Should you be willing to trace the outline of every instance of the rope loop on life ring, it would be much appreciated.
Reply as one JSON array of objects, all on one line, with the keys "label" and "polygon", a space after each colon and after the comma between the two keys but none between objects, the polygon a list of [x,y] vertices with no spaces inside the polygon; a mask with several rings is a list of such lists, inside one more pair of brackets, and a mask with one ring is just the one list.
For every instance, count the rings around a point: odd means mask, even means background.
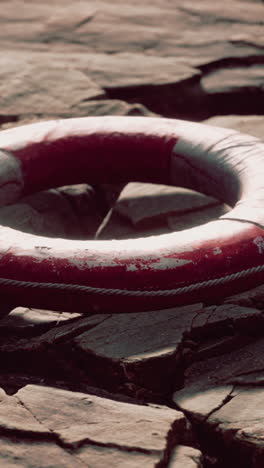
[{"label": "rope loop on life ring", "polygon": [[17,201],[21,196],[41,190],[66,184],[140,181],[182,186],[213,196],[233,207],[229,212],[215,221],[184,231],[132,240],[90,241],[47,238],[0,226],[0,299],[13,305],[90,313],[110,311],[114,313],[160,309],[193,302],[216,299],[262,284],[264,276],[264,143],[256,138],[231,130],[186,121],[158,118],[105,116],[50,121],[27,125],[0,132],[0,206]]}]

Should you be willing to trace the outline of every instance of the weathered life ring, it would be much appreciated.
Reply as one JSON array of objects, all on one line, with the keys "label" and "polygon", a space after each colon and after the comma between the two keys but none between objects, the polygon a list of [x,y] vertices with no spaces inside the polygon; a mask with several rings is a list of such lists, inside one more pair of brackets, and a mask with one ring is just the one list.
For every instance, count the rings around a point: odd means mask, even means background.
[{"label": "weathered life ring", "polygon": [[130,240],[96,241],[82,241],[46,238],[24,233],[4,226],[0,226],[0,303],[68,311],[95,312],[102,311],[123,312],[159,309],[202,300],[214,299],[255,286],[263,282],[264,272],[264,144],[256,138],[230,130],[184,121],[158,118],[106,116],[42,122],[2,131],[0,135],[0,200],[2,204],[12,203],[25,194],[60,185],[84,182],[94,183],[136,180],[183,186],[212,195],[234,207],[231,211],[217,220],[198,227],[170,234]]}]

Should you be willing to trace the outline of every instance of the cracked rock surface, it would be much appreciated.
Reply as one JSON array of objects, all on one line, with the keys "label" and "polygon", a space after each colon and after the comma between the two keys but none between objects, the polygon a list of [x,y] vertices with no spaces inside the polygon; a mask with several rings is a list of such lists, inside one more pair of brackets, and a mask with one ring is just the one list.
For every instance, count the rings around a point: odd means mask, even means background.
[{"label": "cracked rock surface", "polygon": [[198,449],[192,453],[193,449],[184,445],[187,421],[182,413],[168,408],[134,405],[87,394],[40,386],[27,385],[12,396],[6,396],[2,390],[0,406],[0,424],[3,437],[0,441],[1,450],[0,459],[1,466],[12,466],[12,463],[18,463],[18,466],[33,466],[40,467],[49,466],[43,454],[47,451],[54,467],[73,466],[81,467],[88,466],[116,466],[121,468],[126,462],[128,457],[128,467],[147,466],[164,466],[173,450],[180,450],[180,458],[191,458],[200,456]]},{"label": "cracked rock surface", "polygon": [[[220,300],[151,312],[114,315],[103,313],[90,317],[79,314],[18,307],[0,319],[0,466],[8,467],[148,468],[264,468],[264,285],[248,291]],[[42,120],[86,116],[116,115],[183,118],[235,129],[263,139],[264,127],[264,3],[259,0],[224,0],[220,3],[209,0],[123,0],[65,1],[2,0],[0,11],[0,129]],[[0,208],[0,224],[40,235],[76,239],[118,239],[143,237],[181,230],[213,220],[231,209],[216,199],[183,188],[135,182],[127,184],[80,184],[55,188],[25,197],[14,204]],[[3,314],[8,308],[8,304],[0,304]]]}]

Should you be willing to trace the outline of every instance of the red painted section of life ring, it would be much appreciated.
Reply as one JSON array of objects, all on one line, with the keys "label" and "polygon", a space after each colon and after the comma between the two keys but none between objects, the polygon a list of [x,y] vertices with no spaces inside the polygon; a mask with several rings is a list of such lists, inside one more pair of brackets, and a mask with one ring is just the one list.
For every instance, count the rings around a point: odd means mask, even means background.
[{"label": "red painted section of life ring", "polygon": [[137,180],[185,186],[215,196],[235,207],[228,214],[219,219],[193,229],[145,239],[113,241],[77,241],[39,237],[0,226],[0,297],[16,305],[86,312],[110,311],[121,312],[159,309],[206,299],[212,299],[250,288],[264,281],[264,144],[256,138],[230,130],[212,127],[201,124],[169,119],[109,116],[62,120],[38,123],[0,132],[0,203],[5,204],[15,201],[24,194],[60,185],[84,182],[92,183]]}]

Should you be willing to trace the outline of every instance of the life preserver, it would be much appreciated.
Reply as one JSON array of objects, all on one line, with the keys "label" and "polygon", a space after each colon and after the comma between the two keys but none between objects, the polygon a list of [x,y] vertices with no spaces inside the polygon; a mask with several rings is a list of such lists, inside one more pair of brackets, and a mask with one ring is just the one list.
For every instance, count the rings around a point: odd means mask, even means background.
[{"label": "life preserver", "polygon": [[24,233],[7,227],[0,226],[0,301],[19,305],[68,311],[95,312],[102,311],[123,312],[159,309],[222,296],[250,288],[263,282],[264,272],[264,144],[256,138],[230,130],[184,121],[158,118],[106,116],[42,122],[2,131],[0,135],[0,200],[2,204],[14,202],[21,196],[39,190],[61,185],[85,182],[92,183],[136,180],[183,186],[214,196],[234,207],[230,212],[218,219],[201,226],[180,232],[140,239],[104,241],[83,241],[47,238]]}]

